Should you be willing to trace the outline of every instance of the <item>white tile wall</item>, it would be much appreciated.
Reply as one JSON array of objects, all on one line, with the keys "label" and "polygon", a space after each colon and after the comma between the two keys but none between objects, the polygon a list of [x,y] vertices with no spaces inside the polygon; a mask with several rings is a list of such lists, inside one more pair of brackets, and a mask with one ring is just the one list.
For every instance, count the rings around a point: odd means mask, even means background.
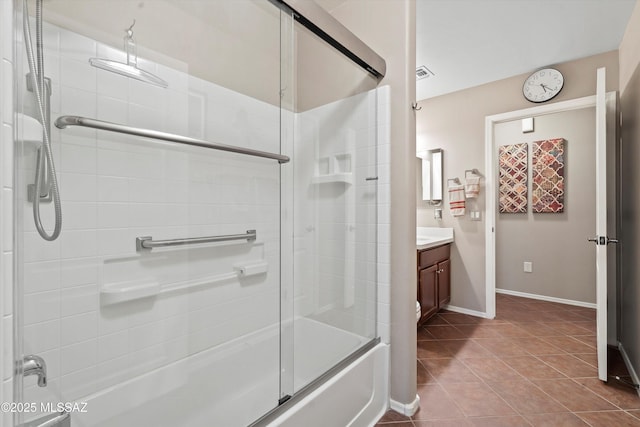
[{"label": "white tile wall", "polygon": [[[13,211],[13,99],[13,1],[0,1],[0,58],[2,62],[0,69],[0,199],[0,228],[3,236],[0,242],[0,299],[3,303],[0,307],[0,346],[2,350],[0,354],[0,379],[2,383],[0,390],[0,402],[13,401],[13,342],[12,338],[13,318],[12,302],[13,298],[13,235],[12,231]],[[0,417],[0,427],[12,425],[12,417],[10,413],[2,413]]]},{"label": "white tile wall", "polygon": [[[358,95],[297,114],[294,192],[294,236],[296,303],[296,314],[313,317],[363,336],[374,336],[376,327],[384,342],[389,342],[389,181],[389,137],[384,132],[389,130],[389,86]],[[313,178],[324,166],[318,165],[323,159],[339,153],[350,153],[353,173],[350,184],[338,183],[312,184]],[[376,185],[378,190],[378,212],[374,206]],[[355,255],[355,266],[350,268],[347,259]],[[378,176],[378,182],[366,181],[369,176]],[[378,265],[373,263],[377,250]],[[375,325],[376,310],[378,321]]]},{"label": "white tile wall", "polygon": [[[80,398],[122,381],[276,323],[279,318],[279,166],[277,162],[198,148],[187,148],[85,129],[72,128],[52,131],[63,206],[63,232],[56,242],[45,242],[34,229],[30,203],[18,206],[24,226],[24,351],[41,354],[48,362],[50,385],[47,389],[37,388],[32,377],[25,380],[25,400],[67,401]],[[144,62],[139,65],[162,75],[171,85],[165,90],[89,67],[86,59],[100,55],[116,59],[119,52],[80,35],[45,24],[45,39],[48,73],[56,77],[52,99],[54,114],[74,114],[188,135],[190,116],[205,117],[204,139],[270,151],[279,151],[280,109],[160,65]],[[233,272],[233,263],[262,260],[269,262],[268,275],[233,280],[119,304],[101,306],[100,289],[121,282],[138,283],[155,282],[164,287],[193,283],[197,280]],[[221,234],[243,233],[249,229],[257,229],[258,239],[255,244],[237,243],[136,253],[135,237],[149,234],[158,239]],[[11,244],[12,188],[5,183],[2,193],[2,245]],[[25,145],[19,160],[25,183],[33,180],[34,147]],[[189,110],[188,101],[191,90],[201,94],[203,111]],[[41,205],[48,229],[52,225],[51,204]],[[3,74],[12,69],[10,64],[2,67]],[[3,271],[3,282],[12,279]],[[11,312],[4,315],[11,325]],[[23,104],[29,105],[29,93]]]}]

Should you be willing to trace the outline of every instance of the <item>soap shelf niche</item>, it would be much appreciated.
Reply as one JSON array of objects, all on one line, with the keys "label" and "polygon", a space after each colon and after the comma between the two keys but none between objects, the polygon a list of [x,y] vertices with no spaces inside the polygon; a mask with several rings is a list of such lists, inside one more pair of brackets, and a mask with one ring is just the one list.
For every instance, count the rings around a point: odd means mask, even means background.
[{"label": "soap shelf niche", "polygon": [[341,153],[319,158],[315,164],[315,173],[312,179],[313,184],[332,183],[343,183],[352,184],[353,180],[353,166],[352,161],[353,157],[351,153]]}]

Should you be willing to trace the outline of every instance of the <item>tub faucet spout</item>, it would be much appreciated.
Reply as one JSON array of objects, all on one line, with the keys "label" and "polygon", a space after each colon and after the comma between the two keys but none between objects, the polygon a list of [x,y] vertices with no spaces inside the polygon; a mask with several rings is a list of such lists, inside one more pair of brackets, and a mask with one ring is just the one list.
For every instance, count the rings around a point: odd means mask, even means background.
[{"label": "tub faucet spout", "polygon": [[47,387],[47,373],[46,364],[44,360],[39,356],[35,355],[26,355],[23,360],[23,376],[37,375],[38,378],[37,383],[39,387]]}]

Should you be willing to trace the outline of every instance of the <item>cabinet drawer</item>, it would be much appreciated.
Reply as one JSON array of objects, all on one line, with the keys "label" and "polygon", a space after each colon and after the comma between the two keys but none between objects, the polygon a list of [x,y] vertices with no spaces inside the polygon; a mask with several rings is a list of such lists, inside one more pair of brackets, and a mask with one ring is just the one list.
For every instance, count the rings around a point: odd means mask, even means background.
[{"label": "cabinet drawer", "polygon": [[432,265],[450,258],[450,246],[451,245],[447,244],[442,246],[426,250],[420,251],[419,256],[419,267],[422,268]]}]

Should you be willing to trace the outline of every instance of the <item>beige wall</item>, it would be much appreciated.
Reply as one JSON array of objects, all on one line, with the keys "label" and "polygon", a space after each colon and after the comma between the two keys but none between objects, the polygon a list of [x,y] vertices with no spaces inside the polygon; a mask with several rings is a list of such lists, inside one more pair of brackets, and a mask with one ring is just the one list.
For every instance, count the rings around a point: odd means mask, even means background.
[{"label": "beige wall", "polygon": [[[496,219],[496,288],[595,304],[595,253],[593,245],[587,244],[586,238],[594,234],[595,226],[595,177],[593,172],[595,163],[595,107],[582,109],[535,117],[535,132],[523,134],[520,120],[500,123],[493,128],[497,155],[497,146],[518,143],[529,143],[529,206],[531,206],[532,142],[541,140],[561,137],[565,139],[564,162],[565,193],[563,213],[532,213],[532,209],[523,214],[498,213]],[[526,274],[523,270],[523,261],[533,262],[533,272]]]},{"label": "beige wall", "polygon": [[620,47],[621,69],[621,81],[624,80],[624,85],[621,91],[621,107],[623,115],[622,128],[622,165],[621,195],[622,199],[621,226],[622,233],[619,237],[621,244],[621,300],[620,304],[621,316],[620,334],[619,339],[628,356],[637,374],[640,370],[640,264],[639,260],[640,252],[640,199],[637,192],[640,187],[640,170],[638,166],[640,159],[640,69],[638,65],[640,59],[639,41],[640,37],[640,4],[635,9]]},{"label": "beige wall", "polygon": [[416,372],[415,368],[416,348],[415,308],[416,292],[415,219],[415,170],[414,166],[415,150],[415,118],[410,106],[415,97],[415,0],[349,0],[329,12],[386,60],[388,73],[381,83],[391,85],[391,183],[390,187],[391,199],[391,360],[390,387],[391,399],[405,405],[412,404],[416,396]]},{"label": "beige wall", "polygon": [[[147,58],[252,97],[278,106],[280,102],[280,11],[267,1],[261,2],[249,0],[217,1],[183,0],[179,1],[157,0],[142,2],[127,0],[87,0],[70,2],[66,0],[50,0],[45,3],[44,20],[122,50],[124,31],[135,19],[134,36],[139,47],[138,53],[141,58]],[[30,13],[34,13],[35,7],[31,4]]]},{"label": "beige wall", "polygon": [[637,2],[624,34],[623,39],[619,47],[620,81],[620,92],[624,92],[626,87],[636,70],[640,61],[640,2]]},{"label": "beige wall", "polygon": [[[444,148],[444,178],[463,177],[465,169],[477,168],[482,174],[495,173],[495,171],[484,171],[484,150],[485,116],[527,108],[537,105],[524,100],[520,89],[527,75],[521,75],[450,94],[421,101],[421,110],[417,112],[417,150]],[[455,240],[452,250],[452,294],[451,305],[481,312],[485,311],[485,262],[484,255],[485,245],[484,218],[480,221],[470,221],[469,216],[454,218],[444,208],[442,221],[433,220],[433,209],[424,202],[417,201],[417,226],[438,226],[454,228]],[[565,75],[565,85],[562,91],[551,103],[595,94],[596,69],[603,66],[607,68],[607,91],[618,90],[618,51],[613,51],[553,66]],[[484,190],[477,201],[481,212],[485,206]]]}]

